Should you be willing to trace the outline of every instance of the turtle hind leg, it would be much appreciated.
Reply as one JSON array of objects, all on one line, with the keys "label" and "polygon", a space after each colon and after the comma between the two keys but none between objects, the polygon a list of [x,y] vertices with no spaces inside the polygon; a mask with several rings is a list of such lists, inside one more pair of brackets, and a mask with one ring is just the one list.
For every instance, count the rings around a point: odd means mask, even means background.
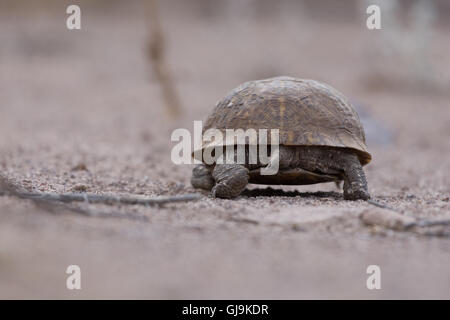
[{"label": "turtle hind leg", "polygon": [[366,200],[370,199],[370,195],[368,189],[366,177],[358,158],[355,154],[349,154],[345,157],[344,166],[344,199],[349,200]]},{"label": "turtle hind leg", "polygon": [[240,195],[242,191],[246,188],[249,178],[249,170],[242,165],[236,164],[216,164],[214,169],[212,175],[216,183],[212,189],[211,193],[213,197],[222,198],[234,198]]},{"label": "turtle hind leg", "polygon": [[199,164],[194,167],[192,174],[191,181],[191,185],[195,188],[203,189],[209,191],[212,189],[215,183],[214,179],[213,179],[211,171],[208,167],[203,164]]}]

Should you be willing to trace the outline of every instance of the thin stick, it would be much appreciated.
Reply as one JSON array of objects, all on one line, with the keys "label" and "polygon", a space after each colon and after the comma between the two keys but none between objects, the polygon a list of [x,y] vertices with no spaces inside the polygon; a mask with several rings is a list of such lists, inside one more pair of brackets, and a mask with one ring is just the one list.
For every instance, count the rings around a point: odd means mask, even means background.
[{"label": "thin stick", "polygon": [[160,205],[168,203],[197,200],[201,198],[201,195],[196,193],[192,193],[174,196],[153,197],[131,196],[122,196],[86,193],[42,193],[20,192],[13,195],[23,199],[27,199],[44,201],[73,202],[81,202],[96,203],[113,204],[118,203],[122,204],[150,206],[151,205]]},{"label": "thin stick", "polygon": [[406,228],[419,227],[423,227],[442,226],[449,226],[450,224],[450,219],[445,219],[441,220],[422,220],[415,222],[409,224],[404,227]]},{"label": "thin stick", "polygon": [[113,218],[118,218],[131,220],[138,221],[142,221],[146,222],[149,220],[147,216],[140,214],[136,214],[128,212],[121,212],[106,210],[108,211],[98,210],[89,207],[85,208],[78,206],[73,206],[67,203],[53,202],[42,200],[32,199],[33,202],[39,207],[49,212],[53,213],[55,212],[60,213],[61,210],[65,210],[80,214],[87,217]]},{"label": "thin stick", "polygon": [[379,202],[375,200],[370,199],[366,200],[369,204],[370,204],[383,209],[388,209],[395,212],[402,213],[402,212],[389,206]]},{"label": "thin stick", "polygon": [[20,191],[19,188],[0,175],[0,195],[5,194],[9,194],[21,198],[44,201],[55,201],[67,203],[68,202],[83,202],[96,203],[113,204],[117,203],[131,205],[160,205],[168,203],[197,200],[201,198],[202,196],[196,193],[172,196],[149,197],[141,196],[136,196],[128,195],[130,196],[107,195],[84,193],[66,193],[62,194],[54,193],[37,193]]},{"label": "thin stick", "polygon": [[202,197],[200,194],[188,194],[172,196],[151,197],[135,196],[128,196],[106,195],[86,193],[67,193],[63,194],[53,193],[34,193],[22,192],[16,195],[21,198],[48,201],[57,201],[66,203],[69,202],[83,202],[94,203],[115,204],[117,203],[131,205],[142,205],[146,206],[151,205],[160,205],[168,203],[188,201],[196,200]]},{"label": "thin stick", "polygon": [[424,236],[435,237],[446,238],[450,238],[450,232],[446,232],[441,230],[442,231],[436,231],[416,232],[418,234]]},{"label": "thin stick", "polygon": [[119,212],[106,212],[94,210],[90,208],[84,208],[77,206],[72,206],[67,203],[74,202],[78,202],[99,203],[110,204],[143,205],[147,206],[152,205],[162,205],[168,203],[197,200],[202,197],[200,194],[188,194],[176,196],[151,197],[135,196],[119,196],[113,195],[85,194],[80,194],[34,193],[21,191],[18,187],[9,181],[4,177],[0,175],[0,195],[9,195],[24,199],[30,199],[38,206],[52,212],[63,209],[78,213],[87,216],[104,217],[125,218],[135,220],[148,220],[145,216],[128,213],[123,214]]},{"label": "thin stick", "polygon": [[168,112],[171,117],[178,117],[181,112],[180,100],[177,94],[174,82],[166,62],[165,55],[165,47],[164,34],[161,27],[157,0],[146,0],[147,7],[148,23],[150,31],[148,46],[148,54],[153,67],[153,70],[160,85]]}]

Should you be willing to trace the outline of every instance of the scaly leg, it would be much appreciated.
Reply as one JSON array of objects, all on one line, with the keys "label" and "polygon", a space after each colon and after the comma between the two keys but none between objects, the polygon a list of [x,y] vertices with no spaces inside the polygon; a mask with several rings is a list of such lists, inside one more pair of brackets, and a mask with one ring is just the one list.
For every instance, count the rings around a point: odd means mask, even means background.
[{"label": "scaly leg", "polygon": [[198,188],[210,191],[213,187],[215,183],[214,179],[213,179],[211,171],[208,167],[203,164],[198,164],[200,165],[195,166],[193,170],[191,179],[191,183],[194,188]]},{"label": "scaly leg", "polygon": [[348,160],[346,160],[344,167],[344,199],[349,200],[366,200],[370,199],[370,195],[368,191],[367,181],[362,167],[356,155],[349,155]]},{"label": "scaly leg", "polygon": [[242,165],[236,164],[216,164],[214,169],[212,175],[216,183],[211,192],[213,197],[222,198],[234,198],[241,194],[241,193],[246,187],[248,183],[249,177],[249,170]]}]

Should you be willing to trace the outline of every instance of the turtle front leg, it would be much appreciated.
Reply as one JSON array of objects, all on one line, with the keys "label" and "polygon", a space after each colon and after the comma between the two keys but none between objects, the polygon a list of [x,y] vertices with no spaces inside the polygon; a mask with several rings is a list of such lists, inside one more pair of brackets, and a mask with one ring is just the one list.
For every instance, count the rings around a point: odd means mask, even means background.
[{"label": "turtle front leg", "polygon": [[344,170],[344,199],[349,200],[366,200],[370,199],[370,195],[368,191],[367,181],[362,167],[357,156],[353,154],[349,155],[345,161]]},{"label": "turtle front leg", "polygon": [[216,164],[214,169],[212,175],[216,183],[212,189],[211,193],[213,197],[222,198],[234,198],[240,195],[242,191],[246,188],[249,178],[249,170],[242,165],[236,164]]},{"label": "turtle front leg", "polygon": [[203,189],[209,191],[214,187],[215,182],[212,176],[211,169],[210,169],[206,166],[204,164],[200,164],[195,166],[193,170],[191,179],[191,183],[194,188],[198,188]]}]

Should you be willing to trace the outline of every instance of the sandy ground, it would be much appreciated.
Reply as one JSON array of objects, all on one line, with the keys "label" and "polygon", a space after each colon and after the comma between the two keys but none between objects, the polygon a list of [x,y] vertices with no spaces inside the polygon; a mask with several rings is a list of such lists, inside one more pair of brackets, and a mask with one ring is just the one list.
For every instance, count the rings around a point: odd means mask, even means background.
[{"label": "sandy ground", "polygon": [[[141,194],[151,196],[194,192],[189,183],[191,166],[175,166],[170,159],[170,133],[176,128],[192,129],[194,120],[204,119],[214,103],[231,89],[244,81],[278,75],[288,75],[325,81],[365,105],[369,113],[395,134],[390,143],[368,145],[374,161],[366,167],[370,191],[374,198],[416,218],[450,218],[450,116],[449,95],[444,92],[430,93],[393,87],[388,90],[373,90],[363,82],[368,63],[365,53],[373,44],[373,34],[359,26],[287,19],[277,23],[269,21],[250,23],[231,17],[212,21],[165,10],[163,23],[168,36],[168,55],[185,112],[180,120],[167,118],[158,87],[145,56],[145,26],[143,13],[132,6],[128,11],[84,10],[82,31],[65,30],[65,17],[43,12],[27,15],[0,13],[0,171],[11,180],[29,191],[68,192],[82,188],[95,193]],[[262,298],[269,299],[338,298],[450,298],[450,240],[371,228],[363,225],[357,216],[371,206],[363,201],[347,202],[337,192],[324,197],[304,192],[337,191],[333,184],[283,188],[303,193],[293,196],[289,193],[273,196],[241,197],[235,200],[210,199],[206,193],[200,201],[155,207],[91,205],[95,210],[145,216],[146,221],[117,218],[86,217],[62,210],[51,213],[27,201],[0,196],[0,298]],[[448,29],[436,33],[433,53],[443,74],[450,66]],[[80,265],[82,272],[82,290],[67,291],[65,269],[72,264]],[[373,264],[380,266],[382,274],[382,290],[368,290],[366,268]],[[85,164],[87,171],[72,170],[78,164]]]}]

